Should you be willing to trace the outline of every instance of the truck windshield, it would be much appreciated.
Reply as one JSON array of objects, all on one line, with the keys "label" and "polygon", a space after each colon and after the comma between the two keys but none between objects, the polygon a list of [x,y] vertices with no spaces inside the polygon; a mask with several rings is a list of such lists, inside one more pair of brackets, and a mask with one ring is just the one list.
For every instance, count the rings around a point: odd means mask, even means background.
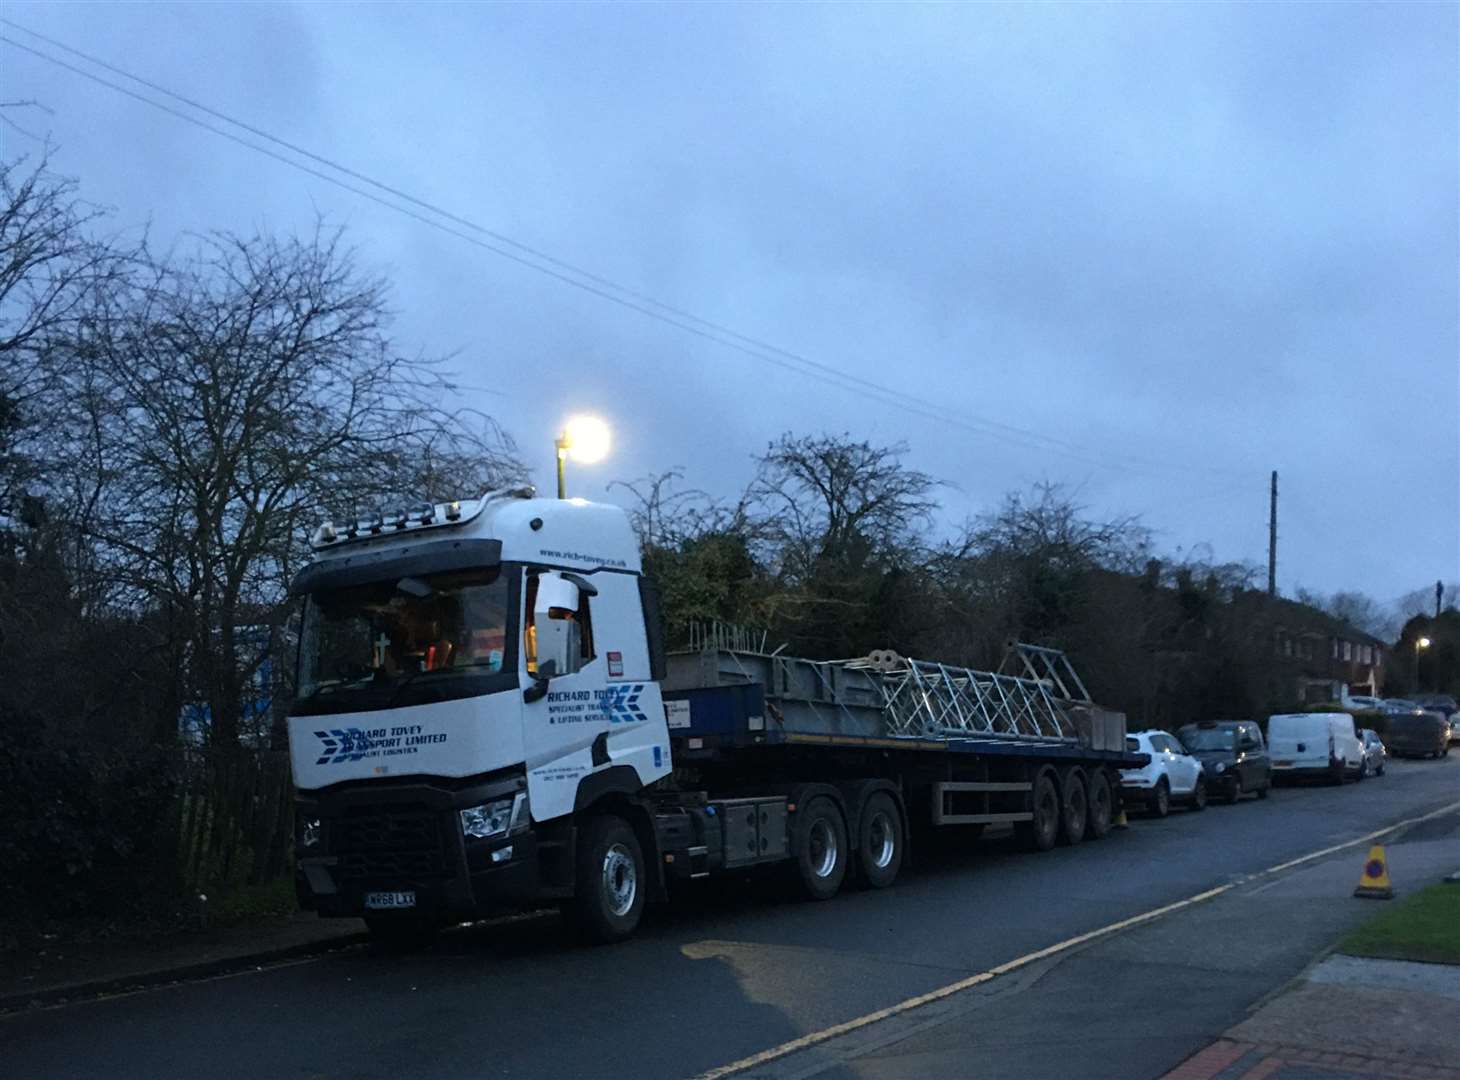
[{"label": "truck windshield", "polygon": [[[481,677],[504,676],[515,683],[514,623],[507,580],[496,567],[486,570],[456,571],[354,586],[310,595],[306,601],[302,629],[297,703],[314,706],[307,711],[386,708],[420,699],[433,700],[487,692],[495,687],[481,685]],[[409,686],[424,692],[408,696],[405,692]]]}]

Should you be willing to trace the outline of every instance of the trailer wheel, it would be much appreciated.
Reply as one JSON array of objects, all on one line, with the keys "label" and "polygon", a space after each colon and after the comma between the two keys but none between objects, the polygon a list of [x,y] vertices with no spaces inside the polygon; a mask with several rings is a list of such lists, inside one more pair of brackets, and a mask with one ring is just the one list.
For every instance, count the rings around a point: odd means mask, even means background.
[{"label": "trailer wheel", "polygon": [[846,875],[848,852],[847,830],[840,810],[830,798],[819,796],[813,798],[799,810],[795,838],[795,860],[798,880],[808,899],[827,900],[837,893]]},{"label": "trailer wheel", "polygon": [[858,849],[859,865],[862,878],[871,888],[884,888],[892,884],[899,872],[903,856],[905,832],[901,816],[894,800],[884,792],[877,792],[868,798],[862,809]]},{"label": "trailer wheel", "polygon": [[637,929],[644,908],[647,883],[641,848],[633,829],[621,817],[605,815],[589,819],[583,830],[578,844],[575,894],[565,910],[583,937],[592,944],[605,944],[624,940]]},{"label": "trailer wheel", "polygon": [[1089,808],[1087,818],[1086,839],[1100,839],[1109,833],[1113,819],[1113,798],[1109,778],[1104,769],[1097,768],[1088,774],[1088,800]]},{"label": "trailer wheel", "polygon": [[1089,810],[1088,791],[1084,770],[1078,767],[1072,767],[1062,772],[1061,783],[1062,805],[1060,839],[1067,845],[1077,844],[1084,839],[1087,827]]},{"label": "trailer wheel", "polygon": [[1020,824],[1017,829],[1020,840],[1029,849],[1035,851],[1048,851],[1055,845],[1060,830],[1061,814],[1061,803],[1053,777],[1049,772],[1040,772],[1032,786],[1031,801],[1032,821]]}]

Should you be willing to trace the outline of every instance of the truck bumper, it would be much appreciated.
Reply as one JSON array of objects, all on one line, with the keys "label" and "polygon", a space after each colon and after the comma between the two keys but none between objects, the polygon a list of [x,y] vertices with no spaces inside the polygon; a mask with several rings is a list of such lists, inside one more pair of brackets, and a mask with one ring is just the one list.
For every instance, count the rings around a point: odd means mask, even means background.
[{"label": "truck bumper", "polygon": [[[428,785],[356,788],[309,798],[301,795],[296,812],[319,820],[319,841],[312,850],[296,850],[296,891],[301,907],[327,917],[358,917],[370,914],[459,920],[522,907],[532,901],[539,891],[538,837],[532,828],[485,840],[463,837],[458,811],[510,795],[525,787],[520,775],[494,777],[451,791]],[[412,905],[378,910],[368,903],[372,893],[411,894]]]},{"label": "truck bumper", "polygon": [[[326,917],[359,917],[377,912],[366,906],[368,895],[375,892],[409,892],[415,895],[415,907],[379,913],[466,919],[520,908],[530,903],[540,891],[535,837],[529,831],[502,841],[481,845],[481,851],[467,851],[468,866],[465,872],[427,876],[379,871],[362,877],[342,871],[339,860],[328,856],[301,859],[295,873],[296,892],[302,907]],[[491,862],[493,853],[502,861]]]}]

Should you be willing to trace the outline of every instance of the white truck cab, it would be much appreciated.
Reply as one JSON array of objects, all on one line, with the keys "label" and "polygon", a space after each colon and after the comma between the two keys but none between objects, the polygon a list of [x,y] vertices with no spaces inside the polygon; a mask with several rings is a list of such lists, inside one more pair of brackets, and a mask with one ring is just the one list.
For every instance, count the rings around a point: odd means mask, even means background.
[{"label": "white truck cab", "polygon": [[587,801],[636,794],[671,770],[668,734],[657,678],[662,674],[653,597],[643,586],[638,545],[623,511],[613,506],[533,498],[529,488],[318,529],[313,540],[316,556],[291,586],[303,602],[297,695],[287,725],[298,800],[300,893],[305,904],[329,914],[386,914],[385,926],[402,925],[401,911],[467,915],[494,907],[502,897],[539,894],[544,845],[561,845],[563,889],[572,885],[573,837],[566,823]]}]

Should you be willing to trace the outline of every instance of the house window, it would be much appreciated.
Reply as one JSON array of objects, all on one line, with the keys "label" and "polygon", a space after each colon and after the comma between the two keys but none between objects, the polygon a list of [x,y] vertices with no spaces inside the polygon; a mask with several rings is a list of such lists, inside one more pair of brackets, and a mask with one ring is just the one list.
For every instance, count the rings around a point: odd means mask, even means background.
[{"label": "house window", "polygon": [[1285,635],[1282,638],[1282,655],[1287,658],[1291,658],[1294,654],[1294,643],[1291,636]]},{"label": "house window", "polygon": [[1352,643],[1345,641],[1342,644],[1342,659],[1347,662],[1353,660],[1353,654]]},{"label": "house window", "polygon": [[1339,642],[1336,638],[1331,640],[1331,659],[1338,660],[1340,655],[1339,646]]},{"label": "house window", "polygon": [[1304,637],[1300,643],[1300,654],[1302,659],[1306,661],[1310,661],[1314,659],[1315,650],[1313,639]]}]

